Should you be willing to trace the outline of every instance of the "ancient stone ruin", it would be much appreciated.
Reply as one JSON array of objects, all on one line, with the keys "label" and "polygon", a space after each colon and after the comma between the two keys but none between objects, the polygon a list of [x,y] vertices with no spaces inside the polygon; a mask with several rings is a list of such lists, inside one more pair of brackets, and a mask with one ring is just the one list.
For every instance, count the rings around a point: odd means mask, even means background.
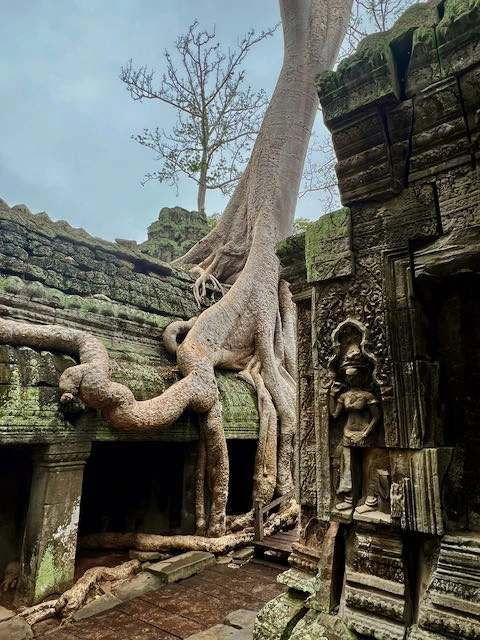
[{"label": "ancient stone ruin", "polygon": [[[14,563],[21,561],[22,570],[18,579],[17,596],[31,605],[51,594],[61,593],[73,584],[77,536],[104,531],[122,531],[191,534],[195,531],[194,500],[198,437],[198,418],[190,413],[170,428],[141,435],[116,430],[104,421],[100,413],[77,404],[60,405],[58,385],[59,375],[75,362],[70,355],[0,344],[0,577]],[[110,352],[112,378],[127,382],[138,400],[154,397],[171,384],[179,375],[161,340],[163,329],[174,319],[187,319],[198,312],[191,288],[194,278],[147,254],[133,243],[101,241],[63,222],[52,223],[45,213],[33,215],[23,206],[10,207],[0,201],[0,315],[11,319],[83,329],[99,337]],[[253,390],[228,372],[219,372],[218,379],[223,409],[223,421],[230,451],[231,472],[230,513],[241,513],[250,510],[254,459],[258,434],[258,418]],[[164,233],[167,245],[169,229],[174,228],[179,214],[175,208]],[[165,220],[169,211],[162,210],[161,217]]]},{"label": "ancient stone ruin", "polygon": [[480,415],[477,395],[480,382],[480,187],[478,164],[480,157],[480,4],[476,2],[436,2],[411,8],[390,32],[366,38],[356,55],[341,63],[337,72],[324,74],[318,84],[324,118],[333,135],[340,188],[345,208],[323,217],[302,236],[293,238],[279,248],[285,276],[291,283],[298,311],[298,345],[299,415],[297,479],[301,508],[301,537],[290,558],[291,569],[281,577],[290,591],[267,605],[257,619],[256,639],[371,638],[385,640],[420,640],[471,639],[480,637]]},{"label": "ancient stone ruin", "polygon": [[[300,516],[300,540],[293,548],[289,569],[279,578],[290,590],[269,603],[258,615],[254,636],[258,640],[374,638],[378,640],[471,640],[480,637],[480,413],[476,395],[480,386],[480,44],[480,0],[438,0],[411,8],[391,31],[366,38],[356,54],[319,79],[318,86],[325,121],[331,131],[338,160],[337,172],[344,208],[323,217],[304,233],[279,245],[278,253],[297,306],[298,356],[298,426],[295,464]],[[6,344],[0,346],[0,576],[16,576],[12,563],[21,563],[16,596],[31,605],[72,586],[78,536],[107,531],[194,533],[194,478],[198,452],[198,418],[187,414],[170,429],[143,434],[114,430],[98,413],[76,402],[60,406],[58,384],[61,373],[75,362],[71,355]],[[0,315],[9,319],[83,329],[99,338],[110,353],[112,380],[127,381],[137,399],[155,397],[177,379],[178,372],[159,338],[173,319],[188,320],[198,311],[191,290],[194,278],[162,261],[175,257],[189,238],[184,210],[162,211],[143,246],[129,241],[106,242],[20,206],[10,207],[0,200]],[[236,514],[250,510],[258,423],[256,400],[250,386],[225,371],[217,373],[230,459],[229,513]],[[199,231],[205,221],[195,218]]]}]

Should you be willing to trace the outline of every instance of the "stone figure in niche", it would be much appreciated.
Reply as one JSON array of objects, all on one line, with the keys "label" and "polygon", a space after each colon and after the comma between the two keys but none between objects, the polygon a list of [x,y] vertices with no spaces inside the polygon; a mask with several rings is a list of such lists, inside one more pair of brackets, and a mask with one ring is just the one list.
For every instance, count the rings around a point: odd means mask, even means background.
[{"label": "stone figure in niche", "polygon": [[349,515],[356,505],[354,516],[360,516],[379,509],[379,500],[388,501],[390,478],[388,468],[388,455],[376,446],[378,427],[381,419],[380,400],[373,390],[373,378],[374,362],[364,347],[365,335],[360,324],[351,321],[340,325],[341,330],[337,336],[337,355],[333,360],[333,379],[328,392],[329,414],[342,425],[342,438],[334,457],[334,479],[337,501],[335,506],[337,511]]}]

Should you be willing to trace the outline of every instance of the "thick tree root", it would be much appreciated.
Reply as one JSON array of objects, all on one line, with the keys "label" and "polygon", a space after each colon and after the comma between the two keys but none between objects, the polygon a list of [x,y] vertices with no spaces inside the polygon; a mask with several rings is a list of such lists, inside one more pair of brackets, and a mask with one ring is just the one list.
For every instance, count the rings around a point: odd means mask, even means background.
[{"label": "thick tree root", "polygon": [[[139,533],[101,533],[84,537],[79,540],[79,544],[82,548],[95,549],[135,549],[141,551],[155,551],[168,552],[196,550],[210,552],[216,554],[223,554],[250,543],[254,540],[254,532],[249,529],[215,538],[207,538],[202,536],[188,535],[167,536]],[[295,500],[291,500],[281,512],[270,516],[263,527],[265,536],[272,535],[282,529],[291,527],[296,523],[298,516],[298,506]]]},{"label": "thick tree root", "polygon": [[117,586],[140,571],[141,563],[137,560],[132,560],[115,567],[95,567],[88,569],[80,579],[74,584],[72,588],[63,593],[57,600],[52,600],[27,608],[20,609],[19,614],[31,625],[54,616],[58,616],[67,621],[77,610],[81,608],[96,591],[98,584],[102,581],[111,581]]}]

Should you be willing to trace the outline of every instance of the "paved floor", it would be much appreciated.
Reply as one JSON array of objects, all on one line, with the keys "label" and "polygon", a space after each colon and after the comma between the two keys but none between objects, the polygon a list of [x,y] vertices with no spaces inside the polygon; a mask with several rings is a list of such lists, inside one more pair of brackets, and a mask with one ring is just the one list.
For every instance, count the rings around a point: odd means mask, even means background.
[{"label": "paved floor", "polygon": [[253,560],[240,567],[233,568],[223,564],[217,565],[182,581],[145,594],[98,615],[58,629],[41,637],[47,640],[169,640],[182,639],[222,622],[229,613],[238,609],[258,610],[268,601],[287,589],[274,581],[285,568]]}]

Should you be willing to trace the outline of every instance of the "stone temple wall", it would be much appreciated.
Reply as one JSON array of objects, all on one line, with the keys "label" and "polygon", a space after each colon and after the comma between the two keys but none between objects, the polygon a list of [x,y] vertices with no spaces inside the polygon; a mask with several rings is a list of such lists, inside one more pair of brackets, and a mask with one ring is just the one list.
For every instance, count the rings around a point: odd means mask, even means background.
[{"label": "stone temple wall", "polygon": [[[62,372],[74,363],[74,356],[0,344],[0,578],[8,562],[22,558],[21,590],[29,602],[37,602],[48,594],[61,592],[72,583],[80,507],[93,523],[102,507],[93,504],[103,498],[110,509],[113,503],[131,517],[119,522],[141,522],[140,529],[158,533],[172,528],[172,509],[180,513],[176,531],[193,533],[193,493],[198,433],[197,417],[186,414],[169,429],[142,434],[116,431],[99,413],[80,406],[64,406],[59,403],[58,379]],[[144,252],[145,247],[127,241],[105,242],[63,222],[54,223],[43,213],[32,215],[24,205],[10,207],[0,199],[0,315],[24,322],[62,325],[90,332],[101,340],[110,353],[112,379],[128,385],[138,400],[156,397],[180,376],[171,357],[166,353],[162,340],[163,329],[174,319],[187,319],[199,313],[192,292],[193,277]],[[235,446],[244,451],[248,444],[253,466],[254,443],[258,435],[258,419],[253,391],[246,383],[235,379],[232,373],[218,373],[226,437],[235,456]],[[131,476],[130,486],[144,489],[135,477],[150,474],[158,485],[155,496],[133,495],[128,506],[124,479]],[[92,469],[112,471],[117,453],[120,461],[129,460],[127,469],[118,470],[118,479],[107,478],[107,473],[93,478]],[[82,505],[82,487],[85,463],[88,498]],[[103,527],[114,526],[115,520],[104,515]],[[113,485],[109,494],[102,483],[108,480]],[[151,511],[158,511],[164,510],[163,519]],[[150,517],[140,512],[150,507]],[[123,491],[123,503],[115,494]],[[125,446],[133,455],[125,457]],[[173,486],[174,475],[180,487]]]},{"label": "stone temple wall", "polygon": [[379,640],[422,640],[471,639],[480,637],[480,416],[478,400],[480,373],[480,185],[478,165],[480,158],[480,1],[450,0],[413,6],[389,32],[368,37],[353,56],[319,78],[318,85],[324,118],[332,133],[343,209],[323,217],[302,236],[294,237],[278,248],[286,279],[291,281],[298,312],[299,352],[299,425],[297,461],[301,522],[300,541],[290,558],[291,569],[280,578],[290,587],[289,593],[268,604],[257,619],[256,640],[375,638]]}]

